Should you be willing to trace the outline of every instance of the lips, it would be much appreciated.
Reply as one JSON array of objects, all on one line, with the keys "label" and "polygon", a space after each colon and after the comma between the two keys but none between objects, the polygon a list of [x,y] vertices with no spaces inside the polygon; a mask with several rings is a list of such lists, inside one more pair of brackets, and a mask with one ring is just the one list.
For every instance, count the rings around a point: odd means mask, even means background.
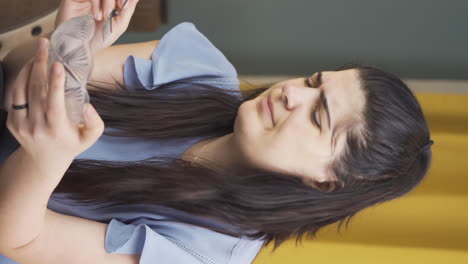
[{"label": "lips", "polygon": [[271,117],[274,125],[274,112],[273,105],[271,99],[271,95],[270,93],[267,97],[267,103],[269,110],[271,114]]}]

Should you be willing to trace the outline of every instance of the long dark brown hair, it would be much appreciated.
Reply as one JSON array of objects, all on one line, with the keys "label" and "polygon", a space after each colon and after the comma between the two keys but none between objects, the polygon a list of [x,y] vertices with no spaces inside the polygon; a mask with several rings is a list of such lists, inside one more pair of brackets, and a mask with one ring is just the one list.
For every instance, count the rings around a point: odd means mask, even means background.
[{"label": "long dark brown hair", "polygon": [[[179,159],[163,157],[153,157],[145,160],[129,162],[75,159],[54,193],[69,193],[72,198],[87,204],[109,203],[116,204],[154,204],[221,221],[238,227],[240,232],[204,227],[233,236],[246,235],[252,238],[265,240],[265,246],[274,241],[273,251],[286,240],[295,237],[297,243],[305,236],[312,239],[320,228],[339,221],[338,231],[346,220],[346,228],[352,216],[364,208],[396,198],[409,192],[421,181],[429,168],[431,157],[431,148],[422,148],[428,143],[430,134],[422,111],[414,95],[400,79],[375,67],[350,64],[336,70],[357,69],[366,100],[363,116],[365,129],[359,133],[350,128],[346,134],[346,145],[344,151],[328,168],[342,184],[341,188],[330,192],[322,192],[303,183],[298,177],[268,172],[245,173],[237,174],[232,172],[220,173],[210,168]],[[164,85],[153,91],[140,90],[132,91],[119,86],[114,90],[94,88],[89,90],[92,103],[104,121],[106,126],[119,129],[103,133],[110,136],[156,139],[203,136],[210,138],[222,136],[232,132],[238,108],[243,102],[253,99],[269,87],[250,89],[246,91],[222,89],[208,85],[195,84],[181,81]]]}]

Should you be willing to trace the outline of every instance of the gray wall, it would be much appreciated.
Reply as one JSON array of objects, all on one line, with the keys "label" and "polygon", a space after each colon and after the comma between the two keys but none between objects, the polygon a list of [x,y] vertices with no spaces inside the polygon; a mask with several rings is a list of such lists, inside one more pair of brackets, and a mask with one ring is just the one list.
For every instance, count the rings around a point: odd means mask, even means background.
[{"label": "gray wall", "polygon": [[332,70],[347,62],[355,62],[375,65],[405,78],[468,79],[468,0],[462,0],[361,0],[320,0],[168,0],[168,23],[155,32],[149,33],[125,33],[116,43],[138,42],[159,39],[169,30],[180,22],[192,22],[233,64],[240,74],[264,74],[299,75],[310,74],[319,70]]}]

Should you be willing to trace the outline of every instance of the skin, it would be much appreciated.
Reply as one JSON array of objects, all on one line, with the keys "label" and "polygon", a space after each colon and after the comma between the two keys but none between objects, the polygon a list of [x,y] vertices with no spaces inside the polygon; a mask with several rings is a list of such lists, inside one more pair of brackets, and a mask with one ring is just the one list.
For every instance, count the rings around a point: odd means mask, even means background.
[{"label": "skin", "polygon": [[[292,175],[301,178],[303,182],[321,190],[330,191],[336,188],[334,176],[326,173],[325,167],[341,154],[344,148],[345,136],[350,129],[362,129],[362,114],[365,102],[364,92],[361,88],[357,70],[352,69],[341,71],[322,71],[322,86],[315,85],[318,72],[309,77],[286,80],[273,85],[255,99],[244,102],[240,107],[235,121],[234,132],[221,137],[213,138],[196,143],[185,152],[182,158],[189,161],[203,163],[205,158],[228,170],[241,171],[249,171],[264,170]],[[328,126],[327,116],[324,108],[320,107],[316,114],[321,129],[314,125],[312,118],[312,112],[319,101],[321,89],[326,94],[331,119],[331,128],[336,128],[336,144],[334,150],[331,145],[332,131]],[[261,101],[270,94],[273,106],[273,122],[269,114],[263,110]],[[311,78],[312,88],[307,85],[306,78]],[[201,157],[194,160],[194,156]]]}]

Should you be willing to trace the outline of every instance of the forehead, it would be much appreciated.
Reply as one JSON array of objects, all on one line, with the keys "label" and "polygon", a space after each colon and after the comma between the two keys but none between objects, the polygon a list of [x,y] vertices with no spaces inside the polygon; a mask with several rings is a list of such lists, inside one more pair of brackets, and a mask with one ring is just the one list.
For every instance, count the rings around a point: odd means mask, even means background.
[{"label": "forehead", "polygon": [[365,102],[365,98],[357,70],[353,69],[340,71],[328,71],[322,72],[322,88],[326,95],[329,105],[329,107],[334,109],[334,114],[336,118],[341,118],[350,117],[354,114],[362,112]]},{"label": "forehead", "polygon": [[336,148],[339,150],[343,144],[344,135],[349,132],[350,126],[357,130],[361,130],[363,126],[363,114],[365,103],[365,96],[364,91],[362,88],[358,70],[354,69],[348,69],[350,70],[336,71],[326,71],[322,72],[322,84],[321,88],[324,90],[328,103],[332,125],[338,135],[337,144]]}]

